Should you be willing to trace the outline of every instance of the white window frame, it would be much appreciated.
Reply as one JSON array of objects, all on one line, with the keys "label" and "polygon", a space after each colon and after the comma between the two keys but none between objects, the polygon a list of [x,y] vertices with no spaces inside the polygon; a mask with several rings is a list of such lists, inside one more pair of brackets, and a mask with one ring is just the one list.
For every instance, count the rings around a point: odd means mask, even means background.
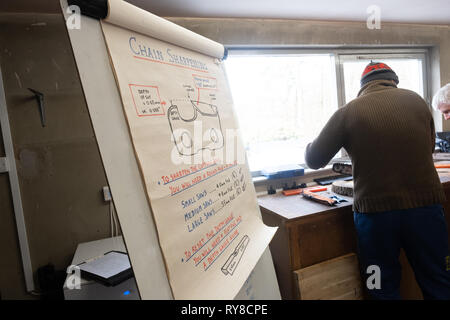
[{"label": "white window frame", "polygon": [[349,52],[337,53],[335,58],[337,70],[336,71],[339,95],[338,99],[340,108],[345,104],[345,85],[343,67],[343,63],[347,61],[353,61],[361,59],[367,60],[382,61],[385,59],[404,59],[406,58],[422,60],[422,75],[424,99],[431,106],[431,98],[429,90],[428,61],[428,49],[413,49],[403,50],[399,49],[386,51],[385,49],[379,49],[375,52],[366,50],[361,50],[358,52]]}]

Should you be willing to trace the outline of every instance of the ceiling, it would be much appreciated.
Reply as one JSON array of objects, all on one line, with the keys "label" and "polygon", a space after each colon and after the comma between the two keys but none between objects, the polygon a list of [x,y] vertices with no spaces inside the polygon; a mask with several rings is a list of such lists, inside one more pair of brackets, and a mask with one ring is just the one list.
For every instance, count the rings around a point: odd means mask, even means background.
[{"label": "ceiling", "polygon": [[227,17],[260,18],[302,19],[315,20],[327,20],[366,21],[370,14],[366,12],[368,7],[375,4],[380,8],[381,21],[392,22],[439,24],[450,24],[450,0],[343,0],[339,1],[333,0],[207,0],[162,0],[158,1],[146,0],[126,0],[133,4],[160,16],[187,17]]},{"label": "ceiling", "polygon": [[[293,19],[346,21],[366,21],[370,14],[366,10],[372,5],[376,5],[380,8],[381,22],[421,23],[432,24],[450,24],[450,0],[343,0],[337,1],[331,0],[200,0],[126,0],[131,3],[162,17],[216,17]],[[0,12],[46,12],[55,13],[60,11],[59,0],[0,0]]]}]

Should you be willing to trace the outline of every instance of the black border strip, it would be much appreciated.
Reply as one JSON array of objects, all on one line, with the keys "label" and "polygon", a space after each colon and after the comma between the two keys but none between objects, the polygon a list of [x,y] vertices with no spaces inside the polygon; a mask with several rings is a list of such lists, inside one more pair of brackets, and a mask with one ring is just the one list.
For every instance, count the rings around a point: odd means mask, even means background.
[{"label": "black border strip", "polygon": [[97,19],[104,19],[107,17],[108,13],[108,1],[106,0],[68,0],[68,4],[69,6],[74,5],[78,6],[80,9],[81,14],[87,16]]}]

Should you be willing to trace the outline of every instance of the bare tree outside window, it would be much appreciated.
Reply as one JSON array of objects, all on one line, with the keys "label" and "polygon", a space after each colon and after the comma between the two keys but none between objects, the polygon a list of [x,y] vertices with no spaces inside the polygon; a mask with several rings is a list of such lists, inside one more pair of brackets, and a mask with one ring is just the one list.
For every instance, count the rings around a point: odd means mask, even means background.
[{"label": "bare tree outside window", "polygon": [[336,85],[334,71],[334,59],[332,55],[270,56],[266,55],[242,56],[237,55],[229,57],[226,61],[226,67],[236,112],[239,122],[251,170],[256,171],[268,167],[287,164],[299,164],[304,162],[304,153],[307,143],[315,138],[329,118],[337,110],[336,91]]},{"label": "bare tree outside window", "polygon": [[[425,59],[423,54],[345,54],[331,53],[297,54],[241,54],[231,54],[225,62],[226,69],[237,115],[251,171],[258,171],[268,167],[304,163],[304,152],[307,144],[317,136],[325,124],[338,107],[338,89],[342,101],[339,107],[357,97],[360,87],[361,74],[365,66],[372,60],[385,62],[395,71],[399,78],[399,87],[413,90],[426,99],[426,86],[424,66]],[[339,67],[336,73],[336,60]]]}]

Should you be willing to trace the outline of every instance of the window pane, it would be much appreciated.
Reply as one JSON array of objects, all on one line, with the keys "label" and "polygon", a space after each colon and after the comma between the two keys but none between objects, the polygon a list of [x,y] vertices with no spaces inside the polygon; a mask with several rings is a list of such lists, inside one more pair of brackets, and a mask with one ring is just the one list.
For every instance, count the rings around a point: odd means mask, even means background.
[{"label": "window pane", "polygon": [[[398,87],[414,91],[423,97],[424,95],[422,73],[422,61],[419,59],[372,59],[375,61],[380,61],[387,64],[397,75],[399,79]],[[366,65],[370,63],[370,59],[360,60],[359,59],[354,61],[345,61],[343,65],[345,88],[345,100],[348,102],[356,98],[360,88],[360,82],[361,76]]]},{"label": "window pane", "polygon": [[226,67],[235,107],[251,170],[256,171],[267,167],[288,164],[297,164],[304,163],[304,153],[307,143],[311,142],[318,134],[328,119],[337,108],[336,95],[336,84],[334,74],[334,58],[330,55],[275,56],[261,55],[244,56],[230,55],[226,61]]}]

